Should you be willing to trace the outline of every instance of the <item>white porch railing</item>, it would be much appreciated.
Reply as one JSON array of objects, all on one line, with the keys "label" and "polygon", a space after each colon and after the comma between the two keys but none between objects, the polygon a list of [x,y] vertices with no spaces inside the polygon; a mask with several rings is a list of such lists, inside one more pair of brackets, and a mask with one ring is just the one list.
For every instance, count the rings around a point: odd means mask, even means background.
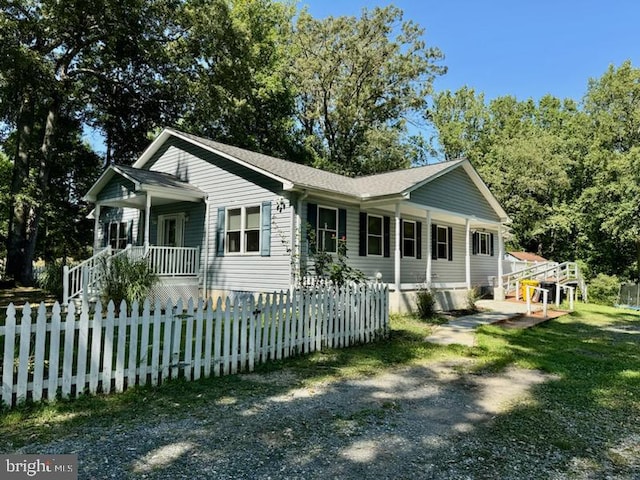
[{"label": "white porch railing", "polygon": [[158,276],[194,276],[199,274],[199,263],[200,251],[199,247],[176,247],[150,246],[144,256],[153,270]]},{"label": "white porch railing", "polygon": [[63,266],[63,304],[67,305],[70,300],[74,298],[80,297],[83,293],[87,294],[90,289],[94,287],[101,280],[103,273],[102,269],[97,268],[103,260],[113,256],[113,250],[108,246],[88,259],[73,267]]},{"label": "white porch railing", "polygon": [[65,266],[63,270],[63,305],[67,305],[72,300],[76,298],[82,298],[86,300],[92,295],[99,291],[100,283],[104,276],[104,262],[108,263],[120,256],[126,256],[134,260],[146,259],[154,272],[161,277],[194,276],[199,275],[199,261],[200,251],[199,247],[169,247],[159,246],[141,247],[128,245],[125,249],[114,252],[111,247],[107,247],[90,258],[71,268]]}]

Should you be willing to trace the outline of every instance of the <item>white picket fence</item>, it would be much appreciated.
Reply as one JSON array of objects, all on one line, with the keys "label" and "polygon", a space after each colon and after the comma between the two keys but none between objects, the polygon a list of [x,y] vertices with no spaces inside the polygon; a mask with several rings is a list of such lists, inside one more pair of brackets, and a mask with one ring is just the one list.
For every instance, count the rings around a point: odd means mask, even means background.
[{"label": "white picket fence", "polygon": [[112,301],[104,313],[99,303],[91,314],[86,308],[77,311],[72,302],[65,313],[57,302],[49,312],[43,303],[35,310],[28,303],[19,312],[12,304],[8,307],[5,325],[0,327],[2,402],[5,406],[13,406],[28,400],[36,401],[75,397],[84,394],[119,392],[136,385],[157,385],[167,380],[182,377],[190,380],[253,370],[256,364],[328,348],[338,348],[372,341],[388,334],[388,289],[383,284],[340,288],[323,287],[279,292],[259,296],[257,301],[252,297],[218,300],[217,304],[190,301],[185,309],[182,302],[150,305],[147,300],[140,311],[137,303],[133,303],[130,316],[123,301],[118,314]]}]

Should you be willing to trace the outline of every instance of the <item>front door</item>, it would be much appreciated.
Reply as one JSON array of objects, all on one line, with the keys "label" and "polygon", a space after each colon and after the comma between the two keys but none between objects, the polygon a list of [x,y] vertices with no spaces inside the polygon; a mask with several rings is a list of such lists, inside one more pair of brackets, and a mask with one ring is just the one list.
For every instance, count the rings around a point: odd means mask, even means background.
[{"label": "front door", "polygon": [[184,225],[184,214],[173,214],[171,215],[161,215],[158,219],[158,242],[160,246],[179,247],[183,247]]}]

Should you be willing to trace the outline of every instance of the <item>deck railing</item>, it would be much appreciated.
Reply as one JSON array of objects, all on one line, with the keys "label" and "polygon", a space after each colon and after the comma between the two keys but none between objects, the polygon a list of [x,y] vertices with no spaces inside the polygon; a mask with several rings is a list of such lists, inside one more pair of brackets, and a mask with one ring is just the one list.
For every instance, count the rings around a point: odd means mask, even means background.
[{"label": "deck railing", "polygon": [[[521,281],[530,279],[544,281],[551,281],[561,286],[569,282],[577,284],[581,291],[583,300],[586,301],[586,285],[576,262],[564,262],[562,263],[548,262],[546,263],[540,263],[524,269],[504,275],[503,282],[506,293],[515,292],[517,297],[519,285]],[[559,287],[556,291],[556,303],[559,303]]]}]

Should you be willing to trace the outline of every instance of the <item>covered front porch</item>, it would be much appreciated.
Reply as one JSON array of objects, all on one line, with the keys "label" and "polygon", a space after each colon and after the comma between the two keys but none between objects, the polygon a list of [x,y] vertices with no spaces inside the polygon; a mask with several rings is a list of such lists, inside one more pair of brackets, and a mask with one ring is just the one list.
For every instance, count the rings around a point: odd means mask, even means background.
[{"label": "covered front porch", "polygon": [[[390,306],[397,311],[407,311],[415,309],[416,291],[428,288],[435,293],[439,306],[445,310],[466,308],[469,291],[475,288],[492,293],[495,299],[504,299],[503,270],[504,240],[509,234],[506,215],[502,218],[479,215],[472,212],[456,211],[424,204],[412,198],[402,198],[392,202],[380,200],[362,203],[362,207],[374,212],[379,212],[390,217],[392,272],[387,268],[381,269],[380,280],[390,285]],[[418,254],[406,254],[413,244],[422,244],[422,251]]]},{"label": "covered front porch", "polygon": [[79,298],[95,298],[99,296],[100,282],[102,278],[101,267],[119,256],[125,256],[135,260],[144,259],[161,280],[154,292],[154,300],[198,298],[206,264],[201,258],[208,243],[206,224],[208,213],[206,194],[197,188],[173,175],[121,166],[110,166],[86,195],[84,199],[95,203],[93,214],[94,223],[93,256],[73,268],[64,269],[64,303]]}]

